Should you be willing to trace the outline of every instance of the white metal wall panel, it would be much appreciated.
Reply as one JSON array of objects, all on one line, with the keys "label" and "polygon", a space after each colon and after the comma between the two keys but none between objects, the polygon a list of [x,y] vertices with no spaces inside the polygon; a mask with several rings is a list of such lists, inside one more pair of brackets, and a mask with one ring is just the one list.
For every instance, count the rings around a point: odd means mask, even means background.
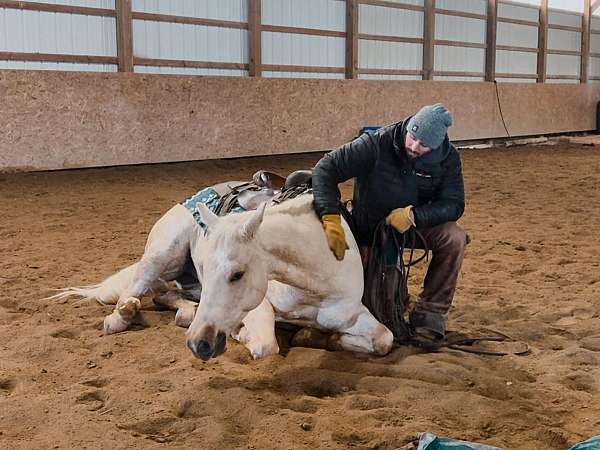
[{"label": "white metal wall panel", "polygon": [[485,44],[486,40],[486,21],[482,20],[441,14],[436,14],[435,21],[435,39],[467,42]]},{"label": "white metal wall panel", "polygon": [[183,16],[221,20],[247,22],[248,14],[248,0],[133,0],[132,7],[133,11],[163,14],[178,15]]},{"label": "white metal wall panel", "polygon": [[368,5],[361,4],[359,7],[359,23],[358,25],[359,33],[368,34],[397,36],[423,38],[423,11],[406,10]]},{"label": "white metal wall panel", "polygon": [[421,70],[423,55],[422,44],[403,43],[395,42],[364,40],[359,40],[359,49],[358,53],[359,59],[359,68],[380,69],[396,69]]},{"label": "white metal wall panel", "polygon": [[487,12],[487,0],[436,0],[435,8],[466,12],[485,15]]},{"label": "white metal wall panel", "polygon": [[596,77],[600,76],[600,57],[590,57],[589,68],[589,75],[595,77]]},{"label": "white metal wall panel", "polygon": [[[436,45],[434,52],[435,71],[448,71],[471,72],[479,72],[483,73],[485,70],[485,49],[447,46]],[[474,80],[471,76],[469,80]]]},{"label": "white metal wall panel", "polygon": [[591,29],[594,30],[600,31],[600,17],[592,17],[591,22]]},{"label": "white metal wall panel", "polygon": [[537,6],[532,7],[525,5],[516,5],[512,4],[498,3],[498,17],[501,17],[539,22],[539,10]]},{"label": "white metal wall panel", "polygon": [[582,16],[578,14],[574,13],[567,13],[563,11],[549,10],[548,15],[548,24],[558,25],[571,26],[581,28],[582,22]]},{"label": "white metal wall panel", "polygon": [[99,8],[115,9],[115,0],[25,0],[25,3],[32,1],[36,3],[55,4],[75,6],[79,6]]},{"label": "white metal wall panel", "polygon": [[580,62],[580,56],[565,55],[561,55],[549,54],[547,57],[547,75],[572,75],[579,76]]},{"label": "white metal wall panel", "polygon": [[554,29],[548,29],[548,49],[554,50],[581,51],[581,33],[579,32],[570,31]]},{"label": "white metal wall panel", "polygon": [[524,74],[537,74],[537,53],[497,50],[496,55],[496,72],[499,73]]},{"label": "white metal wall panel", "polygon": [[555,9],[574,12],[583,13],[584,9],[584,0],[548,0],[548,9]]},{"label": "white metal wall panel", "polygon": [[0,61],[0,69],[9,69],[14,70],[18,69],[25,70],[48,70],[67,71],[90,72],[117,72],[119,66],[108,64],[93,64],[71,63],[40,62],[30,61]]},{"label": "white metal wall panel", "polygon": [[173,74],[182,75],[195,75],[218,76],[248,76],[248,71],[242,70],[219,69],[197,68],[172,67],[154,66],[134,66],[134,72],[139,73]]},{"label": "white metal wall panel", "polygon": [[423,6],[424,4],[424,0],[388,0],[389,2],[394,3],[399,3],[415,5],[419,6]]},{"label": "white metal wall panel", "polygon": [[536,27],[510,23],[502,22],[498,22],[497,27],[497,45],[516,46],[528,47],[533,48],[537,48],[538,44],[538,28]]},{"label": "white metal wall panel", "polygon": [[502,82],[521,83],[535,83],[538,81],[535,79],[529,79],[509,78],[496,78],[497,83],[498,82]]},{"label": "white metal wall panel", "polygon": [[[502,73],[533,75],[537,73],[537,53],[497,50],[496,55],[496,73]],[[538,44],[538,28],[534,26],[529,26],[503,22],[498,22],[497,29],[497,45],[515,46],[522,47],[537,48]],[[511,5],[500,3],[498,16],[518,19],[529,20],[537,22],[539,17],[539,13],[537,7],[528,7]],[[535,78],[530,79],[514,78],[506,77],[508,78],[495,78],[500,82],[527,83],[536,82]]]},{"label": "white metal wall panel", "polygon": [[345,38],[296,34],[288,33],[262,32],[262,64],[287,65],[317,66],[326,67],[345,67]]},{"label": "white metal wall panel", "polygon": [[[517,3],[530,6],[533,7],[539,7],[541,3],[542,0],[508,0],[508,2]],[[499,1],[503,1],[505,0],[501,0]]]},{"label": "white metal wall panel", "polygon": [[5,32],[0,32],[0,51],[17,52],[109,56],[116,56],[116,26],[114,18],[48,12],[8,9],[0,9],[0,23]]},{"label": "white metal wall panel", "polygon": [[434,80],[437,81],[465,81],[469,82],[480,81],[484,81],[484,77],[472,77],[450,76],[434,76]]},{"label": "white metal wall panel", "polygon": [[580,83],[579,80],[567,79],[548,79],[547,78],[546,83],[555,84],[578,84]]},{"label": "white metal wall panel", "polygon": [[262,0],[262,23],[268,25],[274,25],[340,31],[345,32],[346,8],[346,3],[338,0]]},{"label": "white metal wall panel", "polygon": [[133,20],[133,31],[134,53],[138,57],[164,59],[189,60],[201,61],[247,63],[249,59],[248,52],[248,30],[175,23]]},{"label": "white metal wall panel", "polygon": [[329,73],[307,72],[276,72],[266,71],[261,74],[265,77],[274,78],[310,78],[333,79],[344,79],[345,75],[342,73]]},{"label": "white metal wall panel", "polygon": [[422,80],[422,75],[399,75],[377,74],[359,74],[357,79],[368,80],[404,80],[402,81],[409,80]]},{"label": "white metal wall panel", "polygon": [[600,53],[600,35],[598,34],[591,34],[590,45],[590,52],[595,53]]}]

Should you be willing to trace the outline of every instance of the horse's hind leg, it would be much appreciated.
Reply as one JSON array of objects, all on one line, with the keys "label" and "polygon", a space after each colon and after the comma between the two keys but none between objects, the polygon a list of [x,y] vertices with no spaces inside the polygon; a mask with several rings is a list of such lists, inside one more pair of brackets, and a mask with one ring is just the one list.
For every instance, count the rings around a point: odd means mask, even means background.
[{"label": "horse's hind leg", "polygon": [[105,317],[104,324],[104,330],[106,334],[111,334],[124,331],[130,326],[141,305],[139,298],[153,288],[160,286],[160,278],[173,278],[181,271],[189,252],[190,235],[193,229],[193,218],[182,205],[176,205],[155,224],[149,235],[144,254],[138,264],[132,282],[121,294],[112,314]]},{"label": "horse's hind leg", "polygon": [[347,329],[339,331],[330,336],[328,343],[328,348],[335,350],[345,350],[359,352],[374,353],[378,355],[385,355],[391,350],[393,343],[393,335],[391,331],[377,320],[368,310],[366,307],[362,306],[362,310],[359,314],[354,324]]},{"label": "horse's hind leg", "polygon": [[120,296],[115,308],[113,312],[104,318],[104,330],[105,334],[112,334],[124,331],[128,329],[141,306],[140,298],[149,290],[162,274],[168,263],[160,257],[153,257],[145,253],[138,266],[132,283]]}]

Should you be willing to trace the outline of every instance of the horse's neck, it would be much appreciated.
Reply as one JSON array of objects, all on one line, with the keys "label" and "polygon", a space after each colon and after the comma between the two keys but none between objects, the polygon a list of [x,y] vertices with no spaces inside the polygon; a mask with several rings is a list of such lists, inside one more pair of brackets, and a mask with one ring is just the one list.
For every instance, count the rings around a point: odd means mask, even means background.
[{"label": "horse's neck", "polygon": [[298,216],[282,213],[276,213],[265,216],[265,219],[259,229],[258,237],[260,242],[260,246],[266,254],[270,278],[301,289],[311,291],[319,291],[322,284],[326,286],[326,282],[334,273],[333,268],[327,264],[321,264],[325,257],[324,251],[328,251],[321,235],[323,231],[316,216],[308,214]]}]

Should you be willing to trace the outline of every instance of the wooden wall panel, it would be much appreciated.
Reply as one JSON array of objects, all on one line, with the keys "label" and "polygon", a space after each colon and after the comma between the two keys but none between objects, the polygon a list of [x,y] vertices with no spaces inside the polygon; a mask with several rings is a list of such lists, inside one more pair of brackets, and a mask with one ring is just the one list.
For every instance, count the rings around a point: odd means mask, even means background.
[{"label": "wooden wall panel", "polygon": [[510,135],[515,136],[547,134],[576,131],[587,131],[596,129],[596,105],[600,100],[600,85],[588,84],[575,85],[500,83],[498,85],[500,101],[506,124]]},{"label": "wooden wall panel", "polygon": [[[234,77],[209,77],[28,71],[0,71],[0,115],[3,119],[3,132],[0,136],[0,170],[40,170],[207,159],[330,150],[353,138],[362,127],[388,124],[405,118],[425,104],[444,102],[455,115],[455,125],[451,129],[451,138],[463,140],[505,136],[493,83],[475,82],[396,81],[240,78]],[[514,135],[595,129],[595,102],[600,99],[600,85],[575,86],[499,84],[500,95],[509,132]]]}]

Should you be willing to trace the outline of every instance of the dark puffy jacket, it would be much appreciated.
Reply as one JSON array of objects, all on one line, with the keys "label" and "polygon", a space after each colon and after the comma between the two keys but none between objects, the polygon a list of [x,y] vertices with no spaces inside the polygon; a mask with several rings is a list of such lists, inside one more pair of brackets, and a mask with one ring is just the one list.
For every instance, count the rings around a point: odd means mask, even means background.
[{"label": "dark puffy jacket", "polygon": [[464,212],[464,187],[460,155],[446,135],[443,145],[424,156],[411,161],[406,154],[405,143],[407,117],[406,120],[363,135],[323,157],[315,167],[312,181],[313,185],[315,210],[320,217],[327,213],[340,213],[338,183],[355,178],[352,214],[356,225],[357,239],[361,245],[369,245],[376,227],[393,209],[412,205],[417,227],[422,228],[457,220]]}]

